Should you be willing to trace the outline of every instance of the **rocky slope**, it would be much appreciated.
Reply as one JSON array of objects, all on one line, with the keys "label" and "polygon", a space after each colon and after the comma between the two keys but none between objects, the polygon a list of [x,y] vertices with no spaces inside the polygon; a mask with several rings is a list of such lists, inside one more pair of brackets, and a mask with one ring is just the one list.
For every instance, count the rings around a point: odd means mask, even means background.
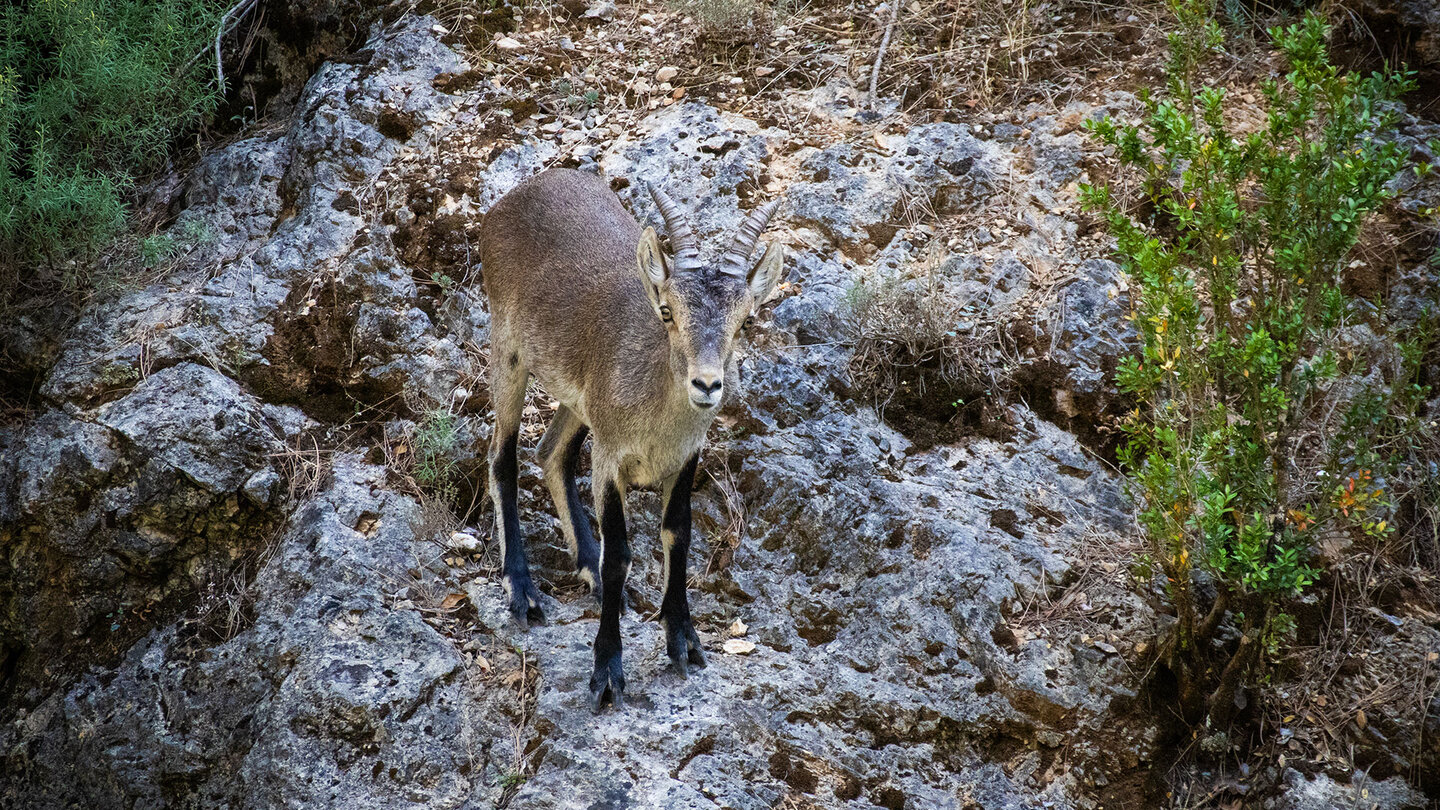
[{"label": "rocky slope", "polygon": [[[1023,110],[1024,124],[867,126],[856,89],[840,78],[788,99],[795,117],[751,116],[684,99],[631,113],[532,114],[510,96],[514,74],[482,68],[437,19],[407,14],[376,26],[360,51],[316,70],[284,125],[213,150],[188,174],[171,234],[202,234],[160,279],[94,301],[49,358],[35,413],[0,430],[0,648],[9,703],[0,720],[0,804],[17,807],[884,808],[1140,807],[1161,800],[1168,735],[1130,662],[1160,619],[1125,583],[1136,534],[1119,476],[1084,447],[1119,401],[1107,380],[1127,344],[1125,285],[1100,236],[1084,234],[1074,197],[1087,152],[1077,125],[1087,116],[1135,109],[1129,94]],[[549,624],[522,633],[508,623],[484,510],[464,534],[413,481],[426,415],[452,414],[462,471],[484,456],[486,314],[469,253],[483,210],[524,177],[557,163],[603,172],[640,219],[654,216],[640,189],[658,182],[691,213],[701,240],[717,238],[759,200],[785,196],[776,234],[790,247],[789,281],[741,363],[746,392],[720,419],[696,495],[693,607],[711,665],[685,682],[668,673],[657,623],[659,547],[641,539],[624,630],[631,690],[625,711],[591,716],[585,699],[596,610],[565,569],[558,531],[534,463],[522,461],[522,521],[547,593]],[[939,417],[901,389],[927,379],[897,379],[887,408],[853,378],[855,297],[865,289],[898,289],[959,314],[975,336],[976,388],[1006,386],[977,410],[956,399]],[[1372,782],[1290,772],[1282,807],[1422,806],[1402,778]],[[630,500],[638,537],[657,533],[657,496],[638,492]],[[522,441],[533,450],[549,407],[537,391]]]}]

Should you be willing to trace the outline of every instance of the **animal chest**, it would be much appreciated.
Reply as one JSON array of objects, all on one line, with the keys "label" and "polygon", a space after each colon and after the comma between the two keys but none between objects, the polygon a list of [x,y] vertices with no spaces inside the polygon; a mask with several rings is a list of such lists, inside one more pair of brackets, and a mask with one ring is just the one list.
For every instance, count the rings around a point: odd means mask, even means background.
[{"label": "animal chest", "polygon": [[688,461],[704,444],[705,432],[701,430],[678,438],[669,437],[669,441],[649,440],[623,455],[621,463],[621,477],[631,486],[651,486],[660,484],[679,473]]}]

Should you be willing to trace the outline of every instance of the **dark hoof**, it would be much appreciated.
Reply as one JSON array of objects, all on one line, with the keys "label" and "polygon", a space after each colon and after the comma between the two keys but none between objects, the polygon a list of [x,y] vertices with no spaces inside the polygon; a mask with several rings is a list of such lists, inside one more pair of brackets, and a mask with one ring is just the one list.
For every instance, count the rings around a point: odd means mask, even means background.
[{"label": "dark hoof", "polygon": [[527,630],[532,625],[543,625],[546,620],[540,605],[540,596],[532,581],[528,577],[507,577],[506,581],[509,594],[509,610],[518,626],[523,630]]},{"label": "dark hoof", "polygon": [[615,654],[608,662],[596,664],[590,683],[591,710],[598,715],[603,709],[607,702],[612,704],[616,710],[622,710],[625,681],[620,654]]},{"label": "dark hoof", "polygon": [[698,636],[689,617],[687,616],[679,619],[665,621],[667,653],[674,669],[682,678],[688,678],[690,666],[701,670],[707,665]]}]

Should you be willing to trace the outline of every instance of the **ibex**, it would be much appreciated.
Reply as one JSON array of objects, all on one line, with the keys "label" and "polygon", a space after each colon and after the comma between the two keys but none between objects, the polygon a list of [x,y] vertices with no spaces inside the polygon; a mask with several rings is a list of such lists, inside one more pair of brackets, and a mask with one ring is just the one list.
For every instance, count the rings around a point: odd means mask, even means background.
[{"label": "ibex", "polygon": [[[654,186],[650,190],[670,237],[674,256],[664,256],[655,229],[640,227],[601,178],[578,171],[552,168],[521,184],[492,206],[482,225],[482,273],[491,312],[490,384],[495,426],[489,453],[490,493],[503,552],[503,577],[511,611],[522,626],[543,619],[520,533],[517,506],[517,437],[529,375],[561,403],[539,444],[539,460],[577,570],[601,601],[601,616],[595,643],[590,695],[595,712],[609,702],[622,707],[624,689],[620,629],[624,585],[632,558],[626,531],[626,487],[660,484],[663,492],[664,593],[660,611],[668,655],[680,676],[705,664],[686,595],[686,559],[691,537],[691,490],[706,431],[720,406],[738,335],[773,291],[783,267],[783,247],[773,241],[754,266],[749,259],[779,201],[762,205],[747,217],[725,253],[716,262],[703,262],[694,234],[674,202]],[[576,485],[577,457],[588,432],[592,435],[592,493],[602,540],[597,544]]]}]

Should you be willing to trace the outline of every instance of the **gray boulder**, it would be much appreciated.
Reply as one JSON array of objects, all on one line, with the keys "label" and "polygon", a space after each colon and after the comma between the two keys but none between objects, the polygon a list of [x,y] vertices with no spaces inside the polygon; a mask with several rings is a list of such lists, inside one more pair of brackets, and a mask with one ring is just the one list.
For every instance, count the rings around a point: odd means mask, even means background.
[{"label": "gray boulder", "polygon": [[[766,164],[771,160],[766,138],[778,134],[762,130],[754,121],[701,104],[686,102],[667,107],[646,119],[639,132],[622,136],[600,157],[599,166],[609,177],[626,181],[619,193],[641,223],[652,224],[663,231],[662,222],[648,191],[650,185],[659,185],[686,213],[696,236],[701,240],[728,239],[744,213],[741,209],[754,206],[750,199],[765,200]],[[726,246],[717,242],[712,248],[717,251]]]},{"label": "gray boulder", "polygon": [[791,217],[796,224],[814,228],[841,247],[852,252],[864,244],[883,249],[901,228],[912,222],[961,210],[992,183],[996,161],[987,145],[975,139],[963,125],[941,123],[913,127],[886,155],[848,143],[815,151],[800,164],[803,180],[787,187],[787,197],[793,209]]},{"label": "gray boulder", "polygon": [[230,600],[251,601],[236,629],[194,617],[155,630],[131,648],[112,671],[93,671],[0,729],[0,804],[41,809],[83,804],[104,807],[272,808],[277,807],[456,807],[467,801],[493,803],[509,759],[508,721],[476,687],[481,673],[424,619],[413,601],[434,573],[411,567],[427,554],[428,538],[415,534],[418,504],[383,490],[384,470],[340,456],[328,486],[295,512],[272,557],[251,587],[229,595]]},{"label": "gray boulder", "polygon": [[1081,433],[1087,440],[1098,441],[1094,427],[1119,410],[1124,400],[1114,380],[1120,361],[1137,349],[1139,337],[1128,317],[1128,283],[1118,265],[1106,259],[1090,259],[1080,265],[1073,279],[1060,290],[1036,338],[1037,358],[1018,370],[1017,377],[1043,404],[1056,421]]},{"label": "gray boulder", "polygon": [[213,495],[231,493],[270,461],[267,456],[281,448],[273,430],[266,423],[258,401],[242,391],[237,383],[210,368],[189,362],[159,371],[142,381],[129,395],[98,410],[97,420],[127,440],[136,458],[146,465],[162,465],[173,469]]},{"label": "gray boulder", "polygon": [[1349,783],[1342,783],[1323,773],[1309,776],[1292,769],[1286,769],[1283,777],[1287,790],[1280,798],[1268,804],[1278,810],[1331,810],[1343,807],[1364,807],[1373,810],[1417,810],[1429,806],[1425,796],[1412,788],[1399,775],[1382,780],[1372,779],[1362,771],[1355,771]]}]

